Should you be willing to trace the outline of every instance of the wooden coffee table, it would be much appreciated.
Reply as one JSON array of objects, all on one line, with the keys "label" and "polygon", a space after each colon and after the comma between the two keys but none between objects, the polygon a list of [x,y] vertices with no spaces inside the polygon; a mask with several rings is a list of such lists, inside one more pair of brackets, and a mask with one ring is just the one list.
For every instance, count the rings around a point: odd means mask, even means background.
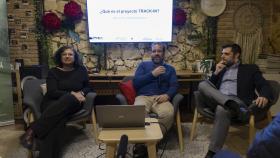
[{"label": "wooden coffee table", "polygon": [[158,120],[154,118],[146,118],[145,120],[146,122],[150,122],[150,125],[146,125],[145,128],[110,128],[102,129],[98,137],[99,141],[104,142],[106,145],[106,158],[114,158],[117,145],[122,135],[126,134],[128,137],[128,142],[131,143],[144,143],[147,145],[149,158],[156,158],[157,156],[156,149],[156,145],[158,141],[162,139],[163,136],[160,128],[159,124],[154,122],[158,122]]}]

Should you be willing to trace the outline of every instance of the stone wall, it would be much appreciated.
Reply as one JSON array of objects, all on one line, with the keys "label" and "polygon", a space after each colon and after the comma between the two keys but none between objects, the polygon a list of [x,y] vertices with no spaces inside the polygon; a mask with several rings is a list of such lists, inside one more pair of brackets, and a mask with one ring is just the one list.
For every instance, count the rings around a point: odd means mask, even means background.
[{"label": "stone wall", "polygon": [[[166,54],[166,61],[171,64],[174,65],[177,70],[184,69],[191,69],[191,66],[195,61],[204,57],[204,53],[203,51],[205,43],[202,42],[206,40],[201,38],[195,41],[187,37],[190,35],[194,35],[197,31],[201,34],[207,34],[204,32],[203,26],[206,16],[201,13],[199,7],[199,3],[196,1],[178,1],[176,5],[181,8],[185,10],[188,14],[188,19],[189,25],[185,25],[180,27],[174,27],[172,43],[169,43]],[[105,56],[105,60],[103,60],[103,68],[110,69],[116,68],[117,70],[121,70],[134,69],[137,65],[141,61],[149,59],[150,45],[146,43],[129,43],[127,44],[106,44],[106,49]],[[79,44],[75,43],[74,46],[83,54],[84,58],[85,65],[90,69],[96,68],[98,60],[96,53],[90,46],[90,44],[88,41],[86,16],[84,16],[82,21],[77,24],[75,31],[79,34],[81,38],[81,42]],[[67,1],[57,0],[58,1],[49,0],[45,0],[45,11],[50,11],[54,12],[58,15],[63,12],[64,5],[68,2]],[[53,50],[55,50],[62,45],[69,44],[69,38],[66,36],[60,34],[62,33],[57,33],[51,38]],[[77,1],[82,7],[85,14],[86,10],[85,0]]]},{"label": "stone wall", "polygon": [[[16,59],[23,59],[26,65],[38,64],[39,62],[38,48],[35,36],[35,8],[33,4],[33,0],[7,0],[8,15],[10,42],[10,52],[12,62]],[[177,70],[184,69],[191,69],[191,65],[195,60],[204,58],[205,54],[205,40],[207,40],[203,26],[206,18],[207,17],[200,12],[199,0],[193,0],[187,1],[179,0],[175,2],[177,7],[184,9],[188,14],[188,18],[194,25],[197,31],[203,35],[201,39],[196,41],[189,40],[190,34],[189,26],[177,27],[173,27],[173,42],[168,44],[168,50],[166,54],[166,58],[167,62],[175,66]],[[116,65],[118,70],[133,69],[140,61],[149,59],[149,54],[150,46],[145,43],[131,43],[127,44],[107,44],[106,60],[102,60],[103,66],[107,65],[107,69],[110,69]],[[280,15],[279,10],[279,2],[276,0],[269,0],[265,1],[259,0],[250,2],[260,7],[264,18],[263,25],[264,44],[262,48],[264,53],[272,53],[273,51],[268,39],[270,38],[276,50],[275,52],[279,52],[279,37],[276,35],[280,32],[279,28]],[[239,6],[249,2],[250,1],[237,0],[227,0],[227,6],[225,12],[219,16],[218,25],[217,48],[229,41],[234,41],[234,37],[235,29],[233,25],[233,20],[234,12]],[[78,23],[75,31],[79,33],[81,40],[80,44],[75,45],[83,55],[85,64],[91,69],[97,66],[98,56],[91,47],[88,41],[86,17],[84,15],[82,22]],[[58,0],[45,0],[45,12],[50,10],[54,11],[63,12],[64,5],[68,1]],[[56,35],[51,38],[53,50],[55,50],[62,44],[66,44],[72,41],[59,35]],[[82,7],[86,14],[86,5],[85,0],[76,0]],[[220,53],[220,49],[217,49],[217,57]]]},{"label": "stone wall", "polygon": [[[177,70],[182,70],[191,69],[191,65],[197,60],[204,58],[206,48],[205,44],[206,40],[206,35],[205,28],[203,28],[205,25],[206,16],[201,13],[200,8],[198,1],[177,1],[176,7],[183,9],[187,14],[187,21],[185,25],[181,26],[173,26],[172,42],[167,44],[167,49],[165,55],[166,62],[173,65]],[[136,67],[139,62],[150,59],[150,45],[146,43],[137,43],[133,44],[129,44],[109,45],[107,53],[108,56],[107,61],[107,65],[109,69],[117,65],[118,70],[132,69]],[[190,36],[196,36],[197,38],[191,40]]]}]

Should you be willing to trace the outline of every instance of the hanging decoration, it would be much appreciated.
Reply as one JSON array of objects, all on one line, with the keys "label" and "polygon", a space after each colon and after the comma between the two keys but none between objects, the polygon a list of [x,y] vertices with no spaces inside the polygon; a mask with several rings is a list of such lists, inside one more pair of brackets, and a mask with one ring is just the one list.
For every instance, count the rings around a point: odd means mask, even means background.
[{"label": "hanging decoration", "polygon": [[[82,8],[80,4],[73,0],[67,0],[62,9],[54,9],[50,8],[43,13],[42,14],[39,7],[36,8],[37,12],[36,16],[37,26],[40,30],[38,36],[38,38],[42,43],[41,47],[43,52],[47,52],[46,55],[42,56],[43,61],[50,66],[54,65],[52,58],[53,52],[53,48],[54,50],[64,45],[71,45],[75,47],[79,52],[78,45],[80,44],[81,40],[79,32],[76,29],[76,24],[81,23],[83,16]],[[36,6],[40,6],[41,1],[36,0]],[[47,3],[49,2],[44,2]]]},{"label": "hanging decoration", "polygon": [[72,1],[68,2],[66,5],[65,3],[64,10],[64,14],[66,17],[66,18],[74,21],[78,21],[82,19],[83,15],[83,13],[80,5],[74,1]]},{"label": "hanging decoration", "polygon": [[263,43],[263,36],[262,32],[263,18],[262,14],[260,10],[257,6],[250,3],[242,5],[235,11],[233,21],[234,27],[236,31],[235,34],[235,42],[239,44],[242,48],[242,62],[245,63],[255,63],[257,57],[260,52],[261,52]]},{"label": "hanging decoration", "polygon": [[174,12],[173,20],[173,24],[177,26],[181,26],[185,25],[187,19],[186,17],[186,13],[183,9],[177,8],[175,10],[174,8],[173,14]]},{"label": "hanging decoration", "polygon": [[226,7],[226,0],[201,0],[201,3],[200,4],[202,12],[206,15],[211,17],[215,17],[223,13]]},{"label": "hanging decoration", "polygon": [[77,43],[81,42],[80,41],[80,37],[78,33],[76,32],[75,31],[75,24],[81,21],[83,14],[81,7],[78,3],[72,0],[70,1],[64,5],[64,13],[59,13],[62,14],[61,19],[59,18],[57,14],[51,11],[46,12],[43,16],[42,19],[42,23],[47,33],[62,32],[64,32],[67,37],[69,37]]},{"label": "hanging decoration", "polygon": [[61,20],[55,13],[51,12],[47,12],[42,18],[42,23],[45,29],[48,31],[52,32],[60,29],[61,27]]}]

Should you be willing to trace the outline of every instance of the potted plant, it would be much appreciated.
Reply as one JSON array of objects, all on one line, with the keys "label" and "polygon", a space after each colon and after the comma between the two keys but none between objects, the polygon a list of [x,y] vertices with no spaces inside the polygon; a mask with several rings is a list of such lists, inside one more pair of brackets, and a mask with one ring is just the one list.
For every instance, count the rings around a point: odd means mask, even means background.
[{"label": "potted plant", "polygon": [[98,73],[101,69],[102,66],[101,63],[102,58],[101,60],[103,53],[104,55],[104,44],[91,44],[91,48],[92,48],[94,52],[94,56],[95,55],[97,56],[97,60],[98,62],[96,68],[96,72]]},{"label": "potted plant", "polygon": [[213,59],[209,59],[205,58],[207,59],[202,59],[200,63],[200,68],[204,73],[209,74],[211,70],[212,64],[213,66],[214,60]]}]

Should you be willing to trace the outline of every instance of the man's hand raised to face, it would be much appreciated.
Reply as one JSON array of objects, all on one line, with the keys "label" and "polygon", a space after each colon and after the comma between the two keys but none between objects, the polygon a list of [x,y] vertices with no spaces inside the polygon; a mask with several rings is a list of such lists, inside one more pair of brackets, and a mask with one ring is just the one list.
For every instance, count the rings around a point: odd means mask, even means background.
[{"label": "man's hand raised to face", "polygon": [[214,73],[215,75],[219,74],[221,70],[224,70],[222,69],[226,67],[224,60],[223,62],[223,60],[221,61],[216,65],[216,69]]}]

